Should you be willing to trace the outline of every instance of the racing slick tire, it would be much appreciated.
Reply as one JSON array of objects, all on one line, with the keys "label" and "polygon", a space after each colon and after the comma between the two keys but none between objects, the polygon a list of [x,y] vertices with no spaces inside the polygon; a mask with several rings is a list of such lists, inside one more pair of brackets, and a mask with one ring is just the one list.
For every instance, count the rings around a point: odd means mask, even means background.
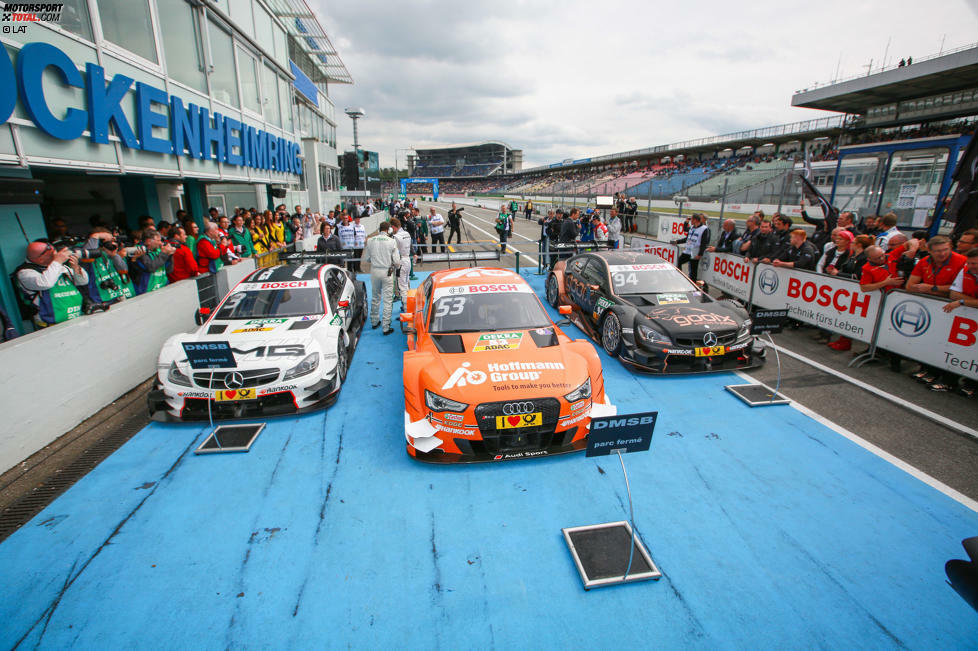
[{"label": "racing slick tire", "polygon": [[337,376],[341,384],[345,382],[349,367],[349,356],[347,347],[341,337],[337,347]]},{"label": "racing slick tire", "polygon": [[550,274],[547,280],[546,291],[546,295],[547,301],[551,306],[555,308],[559,307],[559,290],[557,278],[554,274]]},{"label": "racing slick tire", "polygon": [[609,311],[601,323],[600,332],[601,336],[600,338],[602,346],[607,353],[613,357],[618,356],[622,346],[622,332],[621,323],[618,316],[614,313]]}]

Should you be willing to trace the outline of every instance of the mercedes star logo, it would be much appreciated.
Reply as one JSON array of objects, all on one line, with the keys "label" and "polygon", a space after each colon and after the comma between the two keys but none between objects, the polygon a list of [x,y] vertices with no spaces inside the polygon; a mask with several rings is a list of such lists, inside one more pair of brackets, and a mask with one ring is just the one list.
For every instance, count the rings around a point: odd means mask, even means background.
[{"label": "mercedes star logo", "polygon": [[717,345],[718,341],[717,335],[713,332],[708,332],[703,336],[703,341],[706,346],[712,347]]},{"label": "mercedes star logo", "polygon": [[241,373],[237,372],[232,372],[227,374],[224,380],[225,387],[230,390],[242,388],[244,384],[244,379]]},{"label": "mercedes star logo", "polygon": [[533,412],[534,406],[532,402],[516,402],[512,403],[507,403],[503,405],[502,410],[504,415],[516,415],[527,414]]}]

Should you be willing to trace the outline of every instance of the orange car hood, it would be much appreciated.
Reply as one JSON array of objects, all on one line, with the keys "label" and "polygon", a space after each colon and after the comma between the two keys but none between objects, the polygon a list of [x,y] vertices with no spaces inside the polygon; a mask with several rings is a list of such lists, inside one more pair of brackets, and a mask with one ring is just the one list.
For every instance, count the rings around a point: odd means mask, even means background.
[{"label": "orange car hood", "polygon": [[430,354],[430,361],[426,361],[422,369],[420,386],[447,398],[459,400],[471,404],[516,398],[558,396],[568,393],[580,386],[588,377],[587,361],[572,349],[579,344],[564,343],[550,346],[538,346],[530,330],[502,333],[465,333],[461,335],[463,352],[453,353],[439,352],[434,343],[428,340],[422,350]]}]

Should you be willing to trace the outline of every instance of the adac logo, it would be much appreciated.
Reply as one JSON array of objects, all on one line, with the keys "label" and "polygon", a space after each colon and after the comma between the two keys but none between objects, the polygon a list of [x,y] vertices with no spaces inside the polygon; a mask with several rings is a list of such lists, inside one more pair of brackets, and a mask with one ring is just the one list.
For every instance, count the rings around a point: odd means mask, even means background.
[{"label": "adac logo", "polygon": [[912,300],[904,300],[892,310],[890,320],[894,329],[902,335],[908,337],[918,337],[926,332],[931,322],[931,317],[926,307],[919,302]]},{"label": "adac logo", "polygon": [[779,284],[779,280],[777,272],[769,268],[762,271],[757,277],[758,286],[764,294],[771,295],[777,291]]},{"label": "adac logo", "polygon": [[464,386],[468,384],[478,385],[486,381],[487,377],[486,372],[469,370],[471,362],[463,362],[460,367],[453,372],[441,389],[449,389],[456,386]]}]

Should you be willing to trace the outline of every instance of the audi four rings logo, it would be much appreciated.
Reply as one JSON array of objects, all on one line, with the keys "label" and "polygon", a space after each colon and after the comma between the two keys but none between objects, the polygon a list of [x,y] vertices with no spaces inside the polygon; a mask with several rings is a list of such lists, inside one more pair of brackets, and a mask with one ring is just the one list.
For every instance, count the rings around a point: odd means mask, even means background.
[{"label": "audi four rings logo", "polygon": [[704,335],[703,340],[704,345],[711,347],[716,346],[718,342],[718,339],[716,334],[712,332],[709,332]]},{"label": "audi four rings logo", "polygon": [[232,390],[242,388],[244,384],[244,379],[241,373],[237,372],[231,372],[226,375],[224,382],[226,388]]},{"label": "audi four rings logo", "polygon": [[517,402],[513,403],[508,403],[504,404],[502,410],[504,415],[518,415],[527,414],[533,412],[534,406],[533,402]]},{"label": "audi four rings logo", "polygon": [[772,269],[765,269],[758,275],[757,279],[758,285],[762,292],[768,295],[774,294],[778,287],[779,283],[779,279],[777,273]]},{"label": "audi four rings logo", "polygon": [[923,304],[913,300],[904,300],[895,307],[891,314],[890,321],[895,330],[905,337],[917,337],[926,332],[929,327],[931,320],[929,312]]}]

